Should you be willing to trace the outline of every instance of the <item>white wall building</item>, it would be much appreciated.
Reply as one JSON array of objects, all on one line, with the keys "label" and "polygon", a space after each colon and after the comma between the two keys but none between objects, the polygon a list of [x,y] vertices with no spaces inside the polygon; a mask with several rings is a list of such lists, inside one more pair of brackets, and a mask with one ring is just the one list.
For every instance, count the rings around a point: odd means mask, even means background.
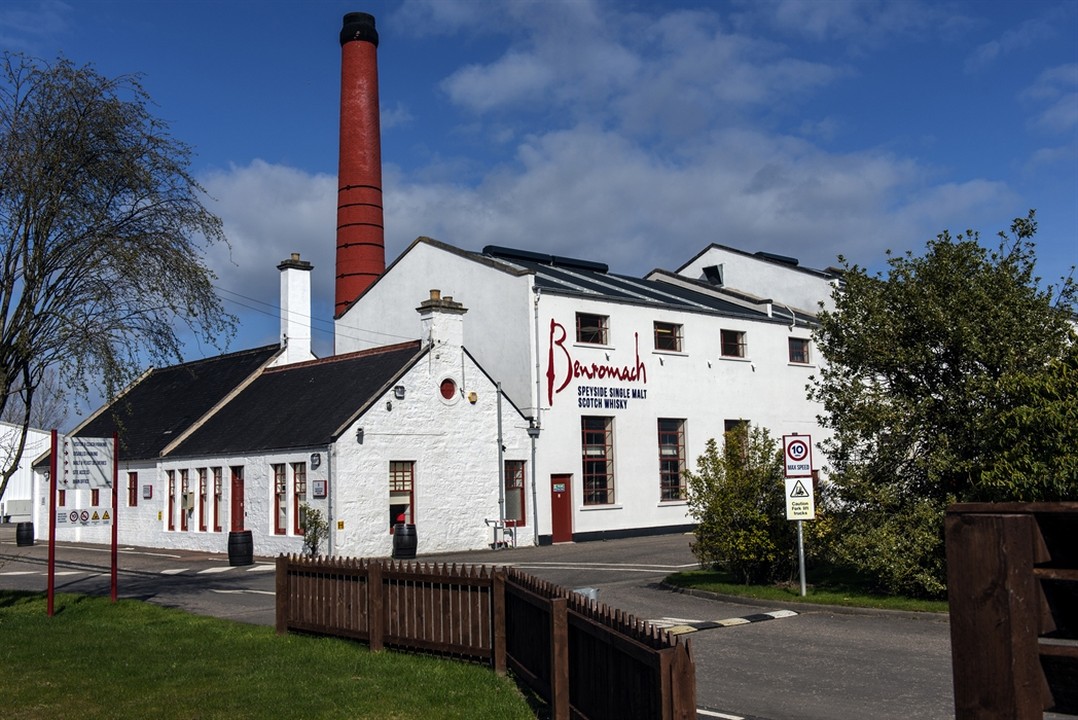
[{"label": "white wall building", "polygon": [[[49,431],[32,428],[28,428],[21,462],[9,481],[0,503],[0,519],[13,523],[33,521],[33,473],[31,467],[33,459],[48,448],[51,435]],[[6,422],[0,422],[0,463],[7,467],[17,448],[22,430],[21,426]]]},{"label": "white wall building", "polygon": [[[73,432],[82,437],[110,437],[118,428],[121,444],[116,520],[119,543],[224,552],[232,532],[249,531],[257,555],[302,552],[301,505],[308,504],[329,520],[330,536],[322,551],[351,556],[387,556],[392,551],[392,527],[399,518],[415,525],[420,553],[476,549],[489,546],[495,539],[491,525],[505,516],[524,517],[522,472],[530,451],[525,418],[461,344],[467,307],[427,290],[407,301],[410,323],[424,340],[373,348],[319,360],[281,361],[290,351],[305,359],[310,349],[297,346],[304,333],[286,333],[290,319],[282,313],[282,331],[290,347],[268,346],[148,372],[111,406],[102,409]],[[58,496],[58,538],[104,544],[111,541],[111,492],[67,486]],[[292,273],[301,262],[296,256],[279,267],[297,282],[309,282],[309,272]],[[35,536],[48,537],[47,508],[36,517]],[[533,543],[530,528],[520,523],[513,540]],[[38,473],[40,498],[49,498],[47,472]],[[35,465],[47,470],[47,457]]]},{"label": "white wall building", "polygon": [[768,428],[774,436],[797,433],[823,439],[815,419],[819,408],[806,399],[805,387],[818,361],[811,343],[812,315],[785,303],[754,297],[684,275],[656,271],[644,279],[611,274],[603,264],[494,247],[474,254],[428,238],[418,238],[336,321],[337,352],[371,347],[383,333],[406,333],[405,299],[435,285],[470,307],[463,342],[540,431],[533,465],[539,537],[545,541],[585,540],[690,528],[680,471],[692,467],[708,441],[743,420]]}]

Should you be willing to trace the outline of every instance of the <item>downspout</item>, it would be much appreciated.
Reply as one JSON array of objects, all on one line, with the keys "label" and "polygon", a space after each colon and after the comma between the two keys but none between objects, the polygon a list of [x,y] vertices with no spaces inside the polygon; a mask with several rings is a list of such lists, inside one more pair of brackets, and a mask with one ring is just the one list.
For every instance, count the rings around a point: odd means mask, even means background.
[{"label": "downspout", "polygon": [[498,466],[499,490],[498,494],[499,514],[500,527],[505,528],[505,506],[504,483],[504,451],[502,409],[502,389],[500,381],[497,385],[498,400],[497,407],[497,432],[498,454]]},{"label": "downspout", "polygon": [[540,408],[541,404],[541,359],[539,341],[539,304],[541,289],[537,286],[533,287],[535,296],[533,304],[536,361],[535,366],[535,378],[536,376],[534,415],[531,425],[527,431],[530,439],[531,461],[531,479],[533,519],[533,546],[539,546],[539,520],[537,498],[536,446],[541,428]]},{"label": "downspout", "polygon": [[336,505],[335,501],[337,490],[334,480],[334,475],[335,455],[334,451],[335,443],[330,443],[327,447],[327,480],[330,490],[327,501],[327,515],[328,519],[327,548],[328,555],[332,557],[335,553],[336,542],[335,544],[336,529],[335,512]]}]

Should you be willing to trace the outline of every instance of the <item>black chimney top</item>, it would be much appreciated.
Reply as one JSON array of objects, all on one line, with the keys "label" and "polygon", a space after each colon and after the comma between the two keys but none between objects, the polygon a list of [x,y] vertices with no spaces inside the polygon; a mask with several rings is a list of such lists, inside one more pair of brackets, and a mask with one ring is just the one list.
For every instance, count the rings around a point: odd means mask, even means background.
[{"label": "black chimney top", "polygon": [[352,12],[344,15],[342,29],[340,35],[340,42],[342,46],[348,42],[355,40],[372,42],[377,48],[379,40],[375,25],[375,19],[372,14],[360,12]]}]

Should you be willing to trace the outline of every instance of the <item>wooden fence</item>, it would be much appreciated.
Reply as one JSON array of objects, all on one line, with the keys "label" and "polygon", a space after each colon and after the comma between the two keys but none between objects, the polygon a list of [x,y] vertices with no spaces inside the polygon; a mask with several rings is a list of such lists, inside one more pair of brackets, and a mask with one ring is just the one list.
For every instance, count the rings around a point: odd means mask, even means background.
[{"label": "wooden fence", "polygon": [[947,509],[946,537],[955,706],[957,720],[989,719],[1040,720],[1048,710],[1055,717],[1078,717],[1078,502],[1057,503],[956,504]]},{"label": "wooden fence", "polygon": [[282,556],[277,559],[276,627],[278,632],[298,631],[350,638],[368,643],[374,651],[387,647],[419,651],[488,663],[500,674],[508,669],[549,704],[552,719],[657,718],[668,720],[695,718],[695,670],[690,644],[641,620],[514,569],[373,560]]}]

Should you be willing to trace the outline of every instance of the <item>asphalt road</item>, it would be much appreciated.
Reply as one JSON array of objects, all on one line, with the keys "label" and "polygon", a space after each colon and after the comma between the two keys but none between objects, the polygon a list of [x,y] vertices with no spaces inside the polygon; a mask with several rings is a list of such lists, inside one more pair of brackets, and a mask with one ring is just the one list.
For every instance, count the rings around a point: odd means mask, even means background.
[{"label": "asphalt road", "polygon": [[[671,572],[696,566],[685,535],[668,536],[420,557],[421,561],[512,565],[568,588],[596,588],[600,602],[663,625],[725,620],[791,608],[797,614],[756,622],[688,633],[697,667],[697,699],[701,718],[747,718],[753,720],[934,720],[953,717],[949,631],[946,616],[874,611],[853,612],[794,605],[757,605],[672,592],[659,586],[662,579]],[[123,547],[119,553],[118,592],[121,597],[141,599],[202,614],[263,625],[274,624],[274,559],[256,557],[254,566],[229,567],[226,555]],[[109,594],[109,548],[61,542],[57,542],[56,591]],[[47,545],[17,547],[13,525],[0,525],[0,587],[44,592],[47,585]]]}]

